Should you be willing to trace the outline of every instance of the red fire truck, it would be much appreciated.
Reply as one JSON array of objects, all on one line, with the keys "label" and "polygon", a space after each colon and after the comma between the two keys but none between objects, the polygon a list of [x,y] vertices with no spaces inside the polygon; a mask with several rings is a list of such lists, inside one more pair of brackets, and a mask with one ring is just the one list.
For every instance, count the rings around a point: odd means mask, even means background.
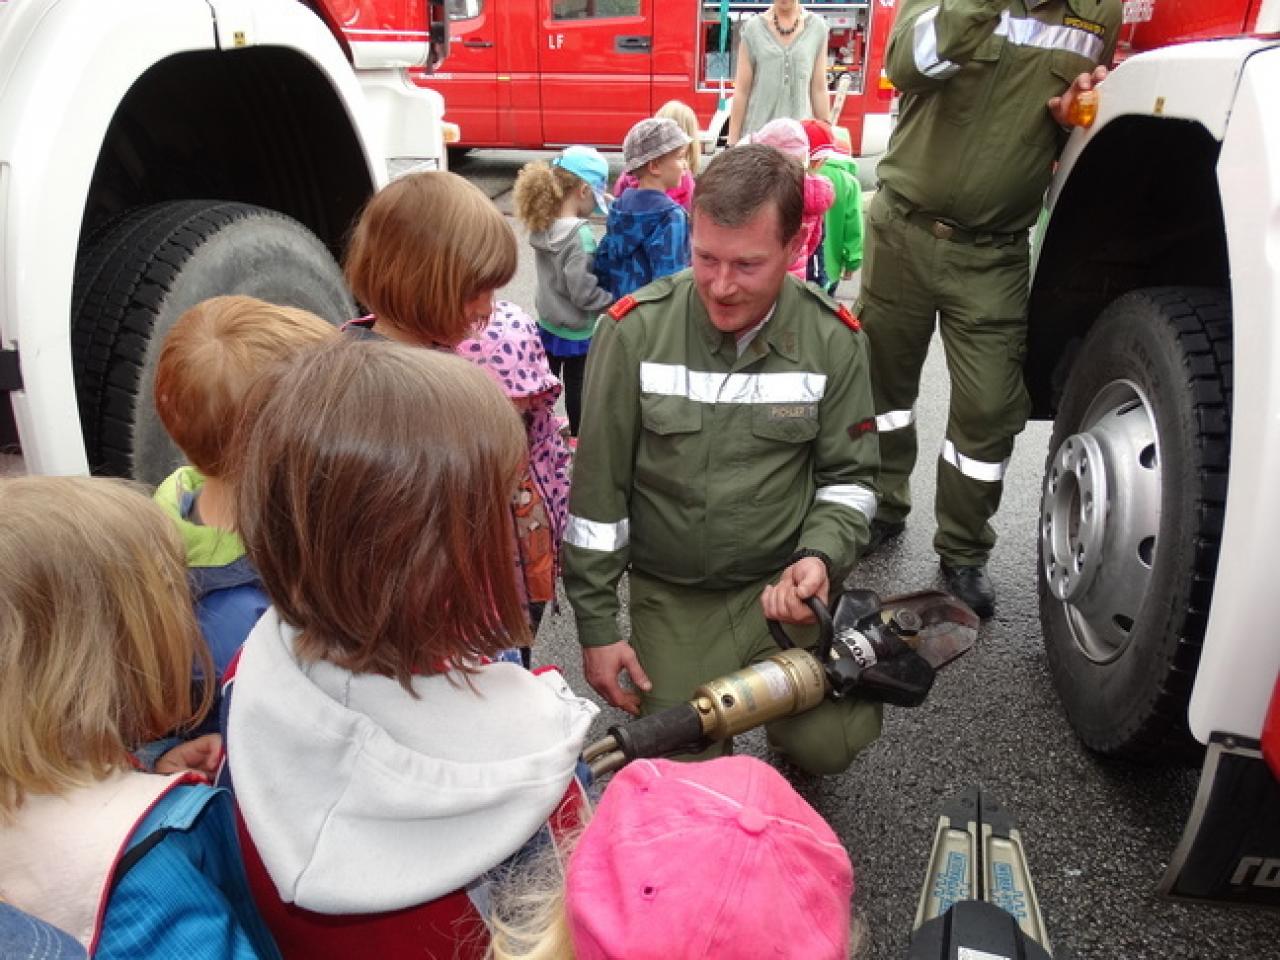
[{"label": "red fire truck", "polygon": [[1270,605],[1280,528],[1280,185],[1280,0],[1126,0],[1123,40],[1133,51],[1100,87],[1096,121],[1073,135],[1061,158],[1036,240],[1026,377],[1037,415],[1054,419],[1041,499],[1038,563],[1041,620],[1050,671],[1070,722],[1085,744],[1100,753],[1158,763],[1204,757],[1200,793],[1161,889],[1172,896],[1280,906],[1280,641]]},{"label": "red fire truck", "polygon": [[244,293],[308,308],[335,321],[351,317],[353,306],[334,258],[361,203],[388,177],[388,166],[439,165],[444,157],[443,103],[437,93],[408,82],[407,69],[432,65],[447,49],[447,22],[441,0],[0,0],[0,449],[21,447],[28,471],[46,473],[107,472],[157,481],[174,457],[149,401],[155,345],[183,309],[212,294]]},{"label": "red fire truck", "polygon": [[[659,10],[659,0],[448,0],[450,42],[448,62],[436,74],[416,73],[415,81],[442,93],[450,119],[461,125],[461,146],[543,148],[575,143],[619,147],[629,127],[672,98],[686,102],[697,112],[708,146],[720,142],[727,130],[740,28],[747,17],[768,9],[769,3],[710,0],[664,0]],[[881,71],[895,0],[852,0],[848,2],[809,2],[805,9],[826,19],[829,27],[828,80],[832,87],[846,73],[852,80],[840,121],[849,131],[854,154],[880,153],[888,139],[893,91]]]}]

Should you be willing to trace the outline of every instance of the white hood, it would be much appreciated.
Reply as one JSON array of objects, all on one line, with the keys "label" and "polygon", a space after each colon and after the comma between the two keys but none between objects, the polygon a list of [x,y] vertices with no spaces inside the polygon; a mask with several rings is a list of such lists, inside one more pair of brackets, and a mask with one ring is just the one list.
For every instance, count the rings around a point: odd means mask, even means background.
[{"label": "white hood", "polygon": [[300,664],[292,654],[297,633],[270,608],[250,633],[236,670],[227,732],[227,757],[237,800],[249,833],[282,899],[318,913],[337,914],[379,912],[424,903],[464,886],[517,851],[536,833],[568,788],[596,705],[574,695],[558,672],[534,675],[511,663],[483,665],[477,674],[416,677],[414,700],[393,678],[354,674],[327,663]]}]

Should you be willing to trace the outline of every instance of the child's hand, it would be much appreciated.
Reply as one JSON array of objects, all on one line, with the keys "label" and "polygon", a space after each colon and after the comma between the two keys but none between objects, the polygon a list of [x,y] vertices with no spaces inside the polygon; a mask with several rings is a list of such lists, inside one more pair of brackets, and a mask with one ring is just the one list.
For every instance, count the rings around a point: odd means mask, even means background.
[{"label": "child's hand", "polygon": [[166,752],[155,762],[155,772],[159,774],[172,774],[190,771],[212,778],[216,773],[222,755],[222,737],[218,734],[207,734],[193,740],[184,742]]}]

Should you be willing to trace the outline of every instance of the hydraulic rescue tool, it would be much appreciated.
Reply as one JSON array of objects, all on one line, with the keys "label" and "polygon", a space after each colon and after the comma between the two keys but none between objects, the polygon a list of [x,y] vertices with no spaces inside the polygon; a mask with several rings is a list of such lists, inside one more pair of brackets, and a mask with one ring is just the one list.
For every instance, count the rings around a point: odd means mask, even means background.
[{"label": "hydraulic rescue tool", "polygon": [[[819,638],[815,650],[797,648],[780,624],[770,621],[768,627],[780,650],[763,661],[700,685],[689,702],[610,728],[607,736],[588,747],[582,756],[596,778],[614,771],[633,759],[696,751],[769,722],[813,709],[825,698],[859,697],[912,708],[925,702],[938,670],[968,651],[975,643],[980,619],[968,607],[948,594],[928,590],[882,601],[873,591],[851,590],[842,595],[831,612],[817,599],[807,601],[818,622]],[[1047,935],[1018,830],[995,798],[975,786],[946,804],[938,823],[908,951],[909,960],[1050,960]]]},{"label": "hydraulic rescue tool", "polygon": [[859,697],[907,707],[920,706],[930,690],[937,670],[966,652],[975,643],[979,619],[968,607],[949,595],[931,590],[882,601],[872,590],[852,590],[842,594],[831,613],[816,597],[807,601],[819,624],[819,641],[814,651],[797,647],[778,622],[769,621],[770,632],[781,650],[764,660],[699,686],[689,702],[610,728],[607,736],[588,747],[582,756],[596,778],[616,770],[632,759],[696,751],[769,722],[811,710],[825,698]]}]

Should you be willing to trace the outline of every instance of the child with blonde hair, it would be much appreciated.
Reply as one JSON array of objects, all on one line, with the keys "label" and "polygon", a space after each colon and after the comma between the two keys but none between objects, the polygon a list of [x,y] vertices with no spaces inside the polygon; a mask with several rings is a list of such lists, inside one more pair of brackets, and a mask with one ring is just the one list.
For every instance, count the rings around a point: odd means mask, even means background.
[{"label": "child with blonde hair", "polygon": [[154,391],[155,408],[168,434],[189,461],[158,486],[154,499],[174,522],[183,539],[199,625],[211,653],[218,679],[268,603],[235,529],[230,477],[235,429],[244,412],[245,396],[258,377],[274,364],[284,362],[299,351],[339,337],[337,329],[309,311],[271,304],[249,296],[218,296],[186,310],[165,337],[157,363]]},{"label": "child with blonde hair", "polygon": [[140,957],[273,958],[279,955],[251,903],[236,841],[231,798],[192,773],[166,776],[137,772],[130,755],[133,745],[196,723],[210,707],[211,683],[193,695],[192,663],[210,678],[213,666],[198,633],[188,591],[183,546],[175,527],[146,496],[121,481],[81,478],[23,477],[0,482],[0,729],[0,899],[70,934],[97,960]]},{"label": "child with blonde hair", "polygon": [[[669,100],[655,114],[656,118],[674,120],[689,139],[685,155],[686,168],[678,184],[666,191],[668,196],[679,204],[688,212],[692,212],[692,201],[695,179],[701,168],[701,143],[697,116],[691,107],[679,100]],[[638,180],[631,172],[622,172],[615,182],[613,192],[616,199],[626,190],[638,186]]]},{"label": "child with blonde hair", "polygon": [[511,562],[511,499],[528,451],[524,431],[510,402],[482,371],[456,356],[387,342],[347,340],[306,354],[258,384],[243,435],[244,451],[237,479],[238,526],[272,603],[247,640],[227,685],[227,767],[243,819],[246,863],[256,899],[285,956],[313,960],[358,956],[479,957],[484,952],[484,874],[523,848],[557,811],[582,799],[574,770],[595,706],[573,695],[557,672],[534,673],[491,657],[528,636]]},{"label": "child with blonde hair", "polygon": [[495,291],[510,281],[516,270],[518,253],[514,233],[504,217],[481,190],[458,175],[440,170],[401,176],[373,195],[360,215],[345,257],[344,272],[354,295],[372,313],[346,325],[350,331],[449,351],[484,326],[492,311]]},{"label": "child with blonde hair", "polygon": [[541,340],[553,374],[563,381],[570,434],[576,437],[581,415],[581,397],[586,357],[598,314],[614,300],[611,294],[600,285],[593,271],[597,244],[587,217],[593,212],[606,213],[604,190],[608,173],[607,161],[591,147],[570,146],[549,164],[537,160],[520,169],[514,188],[515,213],[529,232],[529,241],[534,250],[537,281],[535,304]]},{"label": "child with blonde hair", "polygon": [[851,902],[854,886],[850,858],[832,829],[776,770],[752,756],[731,756],[698,763],[646,760],[632,762],[612,779],[588,824],[577,837],[513,870],[496,891],[491,960],[696,960],[703,958],[845,960],[851,953]]}]

